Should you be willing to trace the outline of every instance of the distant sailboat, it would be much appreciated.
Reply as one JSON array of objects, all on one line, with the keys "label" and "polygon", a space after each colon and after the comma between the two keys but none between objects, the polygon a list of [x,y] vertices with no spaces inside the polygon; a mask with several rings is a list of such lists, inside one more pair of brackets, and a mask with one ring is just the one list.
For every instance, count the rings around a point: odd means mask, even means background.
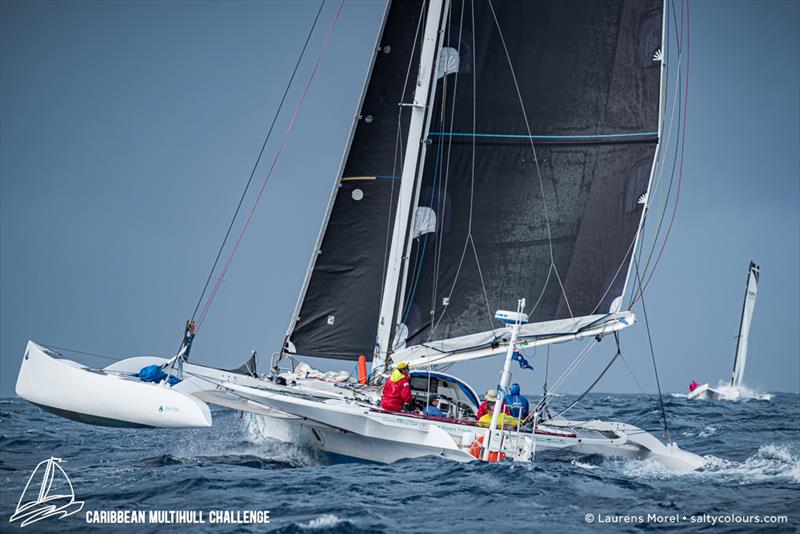
[{"label": "distant sailboat", "polygon": [[735,400],[741,397],[743,392],[743,378],[748,352],[748,338],[756,302],[760,270],[759,266],[751,260],[748,272],[746,290],[743,305],[736,351],[731,379],[729,385],[720,384],[717,388],[711,388],[708,383],[702,384],[693,381],[690,385],[689,399],[710,399]]}]

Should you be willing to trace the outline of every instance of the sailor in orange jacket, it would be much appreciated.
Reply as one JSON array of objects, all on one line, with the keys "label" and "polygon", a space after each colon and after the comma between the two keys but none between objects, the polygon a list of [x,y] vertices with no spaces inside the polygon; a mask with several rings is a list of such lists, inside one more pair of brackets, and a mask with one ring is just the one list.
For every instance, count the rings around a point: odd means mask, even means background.
[{"label": "sailor in orange jacket", "polygon": [[413,399],[411,391],[409,376],[409,368],[407,362],[399,362],[384,386],[381,401],[381,405],[383,409],[393,411],[402,411],[404,404],[411,403]]}]

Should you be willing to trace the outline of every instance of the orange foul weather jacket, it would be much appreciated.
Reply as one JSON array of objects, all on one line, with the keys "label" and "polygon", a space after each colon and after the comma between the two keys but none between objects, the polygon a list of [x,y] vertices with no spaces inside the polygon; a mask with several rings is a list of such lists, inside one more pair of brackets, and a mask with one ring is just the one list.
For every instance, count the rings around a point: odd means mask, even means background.
[{"label": "orange foul weather jacket", "polygon": [[403,375],[400,371],[394,370],[392,374],[385,384],[383,390],[381,403],[382,409],[393,411],[401,411],[405,403],[409,403],[413,401],[409,379]]}]

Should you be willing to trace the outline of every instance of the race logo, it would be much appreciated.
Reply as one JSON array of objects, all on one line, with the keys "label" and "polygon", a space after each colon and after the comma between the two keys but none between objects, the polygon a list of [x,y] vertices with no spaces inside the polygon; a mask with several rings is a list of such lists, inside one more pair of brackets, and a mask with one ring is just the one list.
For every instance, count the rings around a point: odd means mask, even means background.
[{"label": "race logo", "polygon": [[84,502],[75,500],[75,495],[71,481],[60,464],[61,458],[50,457],[37,465],[30,477],[21,495],[15,512],[11,517],[9,522],[21,521],[20,528],[36,522],[50,517],[61,518],[77,513],[83,508]]}]

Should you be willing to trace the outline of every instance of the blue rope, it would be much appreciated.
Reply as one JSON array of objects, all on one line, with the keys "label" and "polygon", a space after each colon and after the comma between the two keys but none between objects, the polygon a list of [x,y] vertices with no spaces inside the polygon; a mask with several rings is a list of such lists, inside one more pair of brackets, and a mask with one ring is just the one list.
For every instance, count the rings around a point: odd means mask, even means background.
[{"label": "blue rope", "polygon": [[563,139],[567,140],[574,139],[598,139],[609,138],[636,137],[657,136],[659,132],[646,132],[613,134],[597,134],[575,135],[537,135],[515,134],[474,133],[466,133],[430,132],[429,136],[444,137],[448,136],[461,137],[505,138],[522,139]]}]

